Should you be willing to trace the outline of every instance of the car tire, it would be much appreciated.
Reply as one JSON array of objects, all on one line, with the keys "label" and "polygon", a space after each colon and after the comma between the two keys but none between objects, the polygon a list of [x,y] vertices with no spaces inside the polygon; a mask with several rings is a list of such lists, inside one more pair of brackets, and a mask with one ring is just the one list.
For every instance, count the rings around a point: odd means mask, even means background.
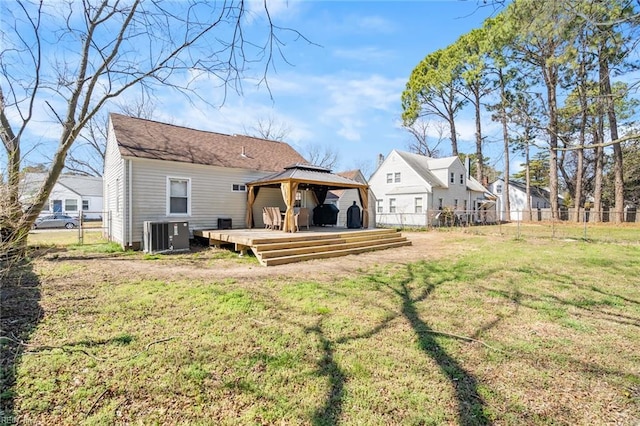
[{"label": "car tire", "polygon": [[73,223],[69,222],[70,223],[66,223],[65,226],[66,229],[72,229],[76,226]]}]

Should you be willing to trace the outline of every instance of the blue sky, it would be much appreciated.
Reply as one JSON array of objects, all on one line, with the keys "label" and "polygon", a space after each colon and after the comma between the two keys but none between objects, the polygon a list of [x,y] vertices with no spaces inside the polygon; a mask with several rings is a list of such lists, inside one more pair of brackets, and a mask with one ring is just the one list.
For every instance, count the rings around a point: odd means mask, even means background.
[{"label": "blue sky", "polygon": [[[198,102],[194,104],[171,97],[156,100],[156,119],[176,124],[225,133],[245,133],[260,120],[270,119],[288,129],[287,142],[303,153],[310,146],[327,146],[339,155],[338,170],[361,168],[373,173],[378,154],[386,155],[393,149],[406,150],[411,139],[408,133],[400,127],[401,103],[400,98],[411,71],[426,55],[455,41],[459,36],[480,25],[484,19],[496,11],[491,7],[478,7],[476,0],[450,1],[309,1],[270,2],[273,15],[279,25],[296,29],[315,44],[309,44],[302,40],[288,42],[283,52],[290,65],[279,59],[268,77],[272,99],[264,86],[256,88],[256,81],[249,78],[243,82],[243,96],[229,95],[223,106],[216,109]],[[458,126],[461,152],[473,152],[474,123],[471,117],[462,116]],[[500,168],[500,142],[488,145],[488,153]],[[498,134],[497,128],[486,119],[486,132]],[[221,97],[220,90],[211,97]]]},{"label": "blue sky", "polygon": [[[481,25],[483,20],[498,12],[491,6],[482,6],[482,0],[358,1],[268,0],[270,12],[276,25],[297,30],[313,43],[287,36],[282,51],[287,61],[277,57],[268,74],[269,92],[264,85],[257,85],[263,68],[247,69],[241,96],[231,92],[226,95],[209,79],[195,79],[199,92],[208,102],[182,97],[168,90],[154,91],[154,119],[188,127],[231,134],[247,134],[261,120],[269,120],[288,129],[286,141],[304,155],[310,147],[327,147],[338,154],[339,162],[334,171],[361,168],[366,174],[373,172],[379,154],[387,155],[392,149],[407,150],[412,137],[400,126],[401,94],[413,69],[427,54],[451,44],[461,35]],[[28,154],[23,165],[45,162],[53,156],[60,130],[56,119],[44,102],[38,102],[34,126],[28,135],[30,143],[23,152]],[[495,168],[502,169],[500,131],[487,117],[484,121],[484,133],[490,141],[485,151]],[[459,151],[473,153],[474,123],[470,111],[458,117]],[[56,52],[44,52],[49,57],[74,57],[73,48],[55,45]],[[264,24],[256,19],[245,24],[249,35]],[[135,91],[128,91],[119,102],[130,102],[138,97]],[[262,8],[262,1],[252,0],[249,7]],[[51,103],[57,108],[65,105],[58,98]],[[447,143],[441,154],[447,154],[450,147]]]}]

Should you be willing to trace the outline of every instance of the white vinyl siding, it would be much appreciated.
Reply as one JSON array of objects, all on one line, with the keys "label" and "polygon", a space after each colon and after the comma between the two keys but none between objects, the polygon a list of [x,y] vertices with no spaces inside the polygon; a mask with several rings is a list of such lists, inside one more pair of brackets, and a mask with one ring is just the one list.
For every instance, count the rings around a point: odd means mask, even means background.
[{"label": "white vinyl siding", "polygon": [[119,242],[123,247],[127,243],[125,236],[125,219],[123,210],[119,207],[123,204],[121,183],[124,179],[124,168],[125,162],[120,153],[113,135],[111,128],[109,134],[107,141],[103,179],[104,196],[102,209],[105,210],[105,216],[103,217],[104,235],[112,241]]}]

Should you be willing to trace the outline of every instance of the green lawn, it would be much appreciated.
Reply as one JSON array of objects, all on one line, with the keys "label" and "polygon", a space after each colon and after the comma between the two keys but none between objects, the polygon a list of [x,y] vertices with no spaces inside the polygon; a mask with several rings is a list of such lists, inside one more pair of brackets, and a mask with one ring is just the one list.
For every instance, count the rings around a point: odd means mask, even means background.
[{"label": "green lawn", "polygon": [[[530,239],[452,232],[448,241],[438,243],[457,255],[437,259],[378,265],[320,280],[289,273],[252,277],[250,270],[258,267],[254,259],[223,258],[214,250],[173,258],[105,253],[103,261],[82,262],[82,256],[95,257],[88,249],[67,260],[46,256],[34,259],[30,275],[37,283],[33,292],[43,315],[14,340],[25,339],[15,366],[15,385],[2,396],[14,404],[13,414],[26,424],[211,424],[416,425],[465,424],[537,425],[556,424],[639,424],[640,412],[640,245],[538,238]],[[209,278],[179,274],[172,278],[153,278],[124,269],[117,280],[100,268],[121,268],[123,262],[146,262],[160,269],[175,262],[213,271]],[[227,261],[245,264],[248,274],[234,278],[216,277],[215,271],[224,269]]]}]

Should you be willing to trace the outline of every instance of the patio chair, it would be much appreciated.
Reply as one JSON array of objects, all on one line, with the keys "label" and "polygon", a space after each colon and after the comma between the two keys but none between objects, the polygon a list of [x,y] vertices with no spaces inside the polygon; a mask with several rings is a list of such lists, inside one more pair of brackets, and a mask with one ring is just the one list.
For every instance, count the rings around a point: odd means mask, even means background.
[{"label": "patio chair", "polygon": [[309,221],[310,217],[308,208],[300,208],[298,212],[295,214],[294,219],[295,223],[296,231],[299,231],[299,227],[302,226],[306,226],[308,230],[309,228]]},{"label": "patio chair", "polygon": [[279,207],[268,207],[270,215],[271,221],[271,229],[281,229],[282,227],[282,216]]},{"label": "patio chair", "polygon": [[273,221],[271,217],[270,208],[268,207],[263,207],[263,211],[262,215],[263,221],[265,225],[265,229],[272,229],[273,227]]}]

